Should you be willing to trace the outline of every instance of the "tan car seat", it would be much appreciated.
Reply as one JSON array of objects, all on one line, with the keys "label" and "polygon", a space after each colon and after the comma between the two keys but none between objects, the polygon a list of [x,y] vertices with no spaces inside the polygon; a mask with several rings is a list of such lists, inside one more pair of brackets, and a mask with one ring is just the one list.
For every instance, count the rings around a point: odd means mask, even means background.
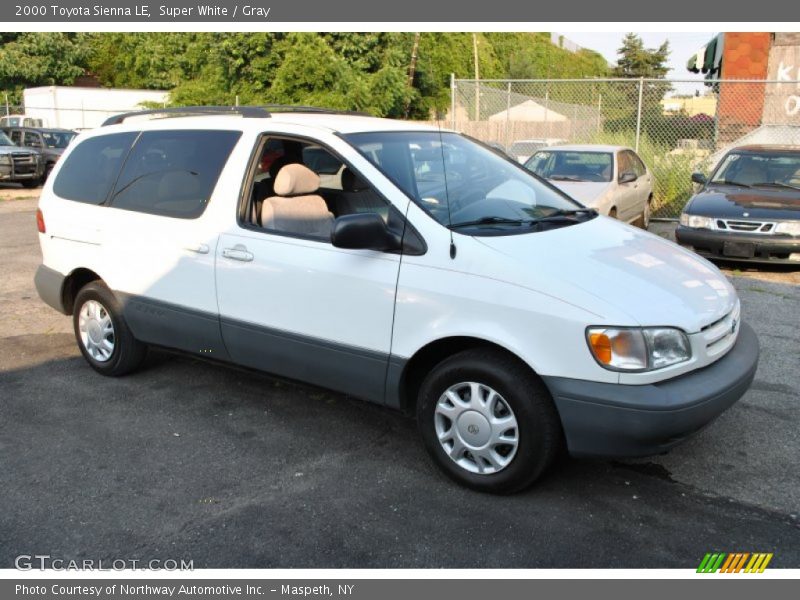
[{"label": "tan car seat", "polygon": [[275,195],[264,200],[261,209],[261,223],[264,228],[284,232],[330,239],[334,218],[323,198],[316,194],[319,187],[319,176],[302,164],[288,164],[280,169],[274,183]]}]

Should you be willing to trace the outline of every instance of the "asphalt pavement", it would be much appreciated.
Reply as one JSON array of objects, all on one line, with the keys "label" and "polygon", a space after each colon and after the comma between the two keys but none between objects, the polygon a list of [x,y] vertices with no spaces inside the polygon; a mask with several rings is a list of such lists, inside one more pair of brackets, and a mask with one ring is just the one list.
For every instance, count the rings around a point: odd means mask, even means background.
[{"label": "asphalt pavement", "polygon": [[45,554],[66,559],[188,559],[198,567],[409,567],[517,568],[522,567],[696,567],[706,551],[774,552],[771,567],[800,567],[800,433],[800,328],[800,285],[734,276],[746,319],[760,336],[762,357],[754,385],[744,398],[704,431],[664,456],[644,460],[608,462],[566,459],[533,489],[506,498],[465,491],[440,475],[425,455],[412,420],[390,411],[317,388],[280,381],[261,374],[155,351],[143,371],[118,380],[99,376],[80,358],[68,320],[40,302],[31,281],[40,259],[34,218],[35,200],[0,200],[0,568],[10,568],[19,554]]}]

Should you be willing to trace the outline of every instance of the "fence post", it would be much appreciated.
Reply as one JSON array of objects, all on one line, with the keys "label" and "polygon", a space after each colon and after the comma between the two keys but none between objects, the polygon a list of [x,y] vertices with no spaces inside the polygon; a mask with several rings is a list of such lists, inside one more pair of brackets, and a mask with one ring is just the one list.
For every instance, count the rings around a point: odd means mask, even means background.
[{"label": "fence post", "polygon": [[507,148],[510,140],[510,119],[511,97],[511,90],[512,86],[511,82],[508,82],[507,87],[507,112],[506,127],[505,144]]},{"label": "fence post", "polygon": [[643,92],[644,78],[640,76],[639,83],[638,97],[637,120],[636,128],[635,147],[635,151],[638,152],[639,151],[641,128],[642,107],[643,103]]}]

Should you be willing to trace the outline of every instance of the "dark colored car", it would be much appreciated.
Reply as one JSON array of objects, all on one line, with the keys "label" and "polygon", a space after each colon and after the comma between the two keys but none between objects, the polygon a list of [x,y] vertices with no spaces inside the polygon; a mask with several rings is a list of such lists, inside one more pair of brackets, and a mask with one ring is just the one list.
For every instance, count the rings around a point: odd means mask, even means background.
[{"label": "dark colored car", "polygon": [[676,232],[677,241],[709,259],[779,263],[800,265],[800,147],[774,146],[744,146],[732,150],[725,155],[709,178],[700,173],[693,173],[692,181],[703,186],[686,205]]},{"label": "dark colored car", "polygon": [[44,162],[44,179],[46,179],[52,169],[68,145],[77,134],[75,131],[65,129],[18,127],[8,127],[3,130],[16,145],[38,150],[42,155]]},{"label": "dark colored car", "polygon": [[42,183],[44,172],[44,161],[40,153],[35,148],[21,148],[14,143],[0,130],[0,182],[7,183],[19,183],[28,188],[34,188]]}]

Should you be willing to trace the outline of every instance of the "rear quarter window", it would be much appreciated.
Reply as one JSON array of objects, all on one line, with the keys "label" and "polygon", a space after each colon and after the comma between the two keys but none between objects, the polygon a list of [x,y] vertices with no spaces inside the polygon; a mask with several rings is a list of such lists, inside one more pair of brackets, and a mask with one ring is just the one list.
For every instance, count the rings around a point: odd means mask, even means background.
[{"label": "rear quarter window", "polygon": [[110,205],[116,208],[179,218],[196,218],[203,213],[222,170],[233,148],[241,136],[241,132],[213,130],[144,131],[136,142],[125,163],[110,200]]},{"label": "rear quarter window", "polygon": [[53,190],[56,195],[65,199],[92,204],[102,204],[106,199],[116,179],[125,158],[138,133],[134,131],[93,137],[80,142],[67,157],[54,182]]}]

